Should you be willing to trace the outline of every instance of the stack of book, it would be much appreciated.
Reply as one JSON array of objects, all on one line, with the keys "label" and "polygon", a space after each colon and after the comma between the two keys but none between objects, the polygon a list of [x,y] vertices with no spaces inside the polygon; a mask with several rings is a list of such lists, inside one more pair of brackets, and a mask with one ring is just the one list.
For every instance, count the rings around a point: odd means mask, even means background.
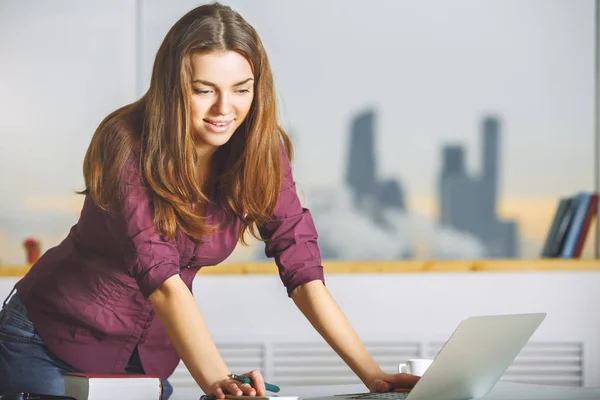
[{"label": "stack of book", "polygon": [[160,377],[147,375],[125,374],[95,374],[72,373],[64,375],[65,395],[70,396],[78,400],[111,400],[116,399],[139,400],[161,400],[163,391],[162,381]]},{"label": "stack of book", "polygon": [[593,220],[596,216],[598,207],[598,193],[582,192],[572,197],[564,198],[559,200],[557,209],[543,248],[542,253],[542,258],[578,258],[580,257]]}]

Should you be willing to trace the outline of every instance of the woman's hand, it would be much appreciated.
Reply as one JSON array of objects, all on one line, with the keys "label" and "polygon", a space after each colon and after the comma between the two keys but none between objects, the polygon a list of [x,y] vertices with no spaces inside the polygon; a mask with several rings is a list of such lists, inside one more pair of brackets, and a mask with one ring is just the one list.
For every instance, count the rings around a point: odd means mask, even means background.
[{"label": "woman's hand", "polygon": [[227,378],[216,382],[211,386],[212,392],[219,399],[224,399],[226,394],[238,396],[266,396],[266,392],[263,375],[259,371],[254,370],[241,375],[251,379],[253,384],[243,383],[231,378]]},{"label": "woman's hand", "polygon": [[418,376],[404,373],[390,374],[383,373],[380,375],[376,376],[369,381],[368,387],[370,392],[390,392],[399,389],[411,390],[421,377]]}]

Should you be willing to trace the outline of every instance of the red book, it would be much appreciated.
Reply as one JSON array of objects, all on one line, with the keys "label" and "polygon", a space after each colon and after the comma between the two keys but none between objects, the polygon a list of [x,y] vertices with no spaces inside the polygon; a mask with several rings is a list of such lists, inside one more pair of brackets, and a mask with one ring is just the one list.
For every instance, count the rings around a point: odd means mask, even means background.
[{"label": "red book", "polygon": [[163,391],[162,380],[157,376],[132,374],[105,374],[69,373],[64,375],[65,395],[73,397],[79,400],[110,400],[117,399],[140,400],[161,400]]},{"label": "red book", "polygon": [[597,212],[598,202],[598,194],[593,194],[591,198],[589,207],[588,207],[582,227],[578,238],[574,254],[574,258],[579,258],[581,255],[591,223]]}]

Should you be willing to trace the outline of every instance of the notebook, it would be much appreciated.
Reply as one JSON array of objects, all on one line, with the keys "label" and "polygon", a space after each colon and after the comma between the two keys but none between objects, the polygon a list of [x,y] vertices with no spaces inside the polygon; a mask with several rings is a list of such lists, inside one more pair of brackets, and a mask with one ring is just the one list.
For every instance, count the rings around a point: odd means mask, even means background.
[{"label": "notebook", "polygon": [[161,378],[156,376],[132,374],[99,374],[69,373],[64,376],[65,395],[73,397],[78,400],[111,400],[116,399],[139,400],[161,400],[163,390]]}]

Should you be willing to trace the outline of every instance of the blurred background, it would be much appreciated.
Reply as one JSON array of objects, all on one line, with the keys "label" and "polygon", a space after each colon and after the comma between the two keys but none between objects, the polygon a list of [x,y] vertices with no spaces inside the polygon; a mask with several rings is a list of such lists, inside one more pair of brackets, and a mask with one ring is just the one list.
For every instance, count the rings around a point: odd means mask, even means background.
[{"label": "blurred background", "polygon": [[[302,201],[313,213],[324,258],[332,260],[539,258],[560,198],[594,190],[594,61],[595,9],[593,0],[510,0],[340,1],[328,0],[278,1],[274,0],[222,1],[240,12],[259,32],[270,58],[279,98],[281,122],[295,144],[294,170]],[[181,16],[201,1],[109,0],[98,2],[67,0],[0,0],[0,205],[0,264],[25,264],[24,240],[34,237],[44,251],[60,242],[77,220],[83,197],[73,193],[83,188],[82,161],[95,128],[109,112],[140,97],[147,88],[154,56],[167,30]],[[248,261],[264,259],[263,245],[254,241],[249,247],[238,247],[229,260]],[[592,226],[582,257],[593,258],[596,229]]]}]

